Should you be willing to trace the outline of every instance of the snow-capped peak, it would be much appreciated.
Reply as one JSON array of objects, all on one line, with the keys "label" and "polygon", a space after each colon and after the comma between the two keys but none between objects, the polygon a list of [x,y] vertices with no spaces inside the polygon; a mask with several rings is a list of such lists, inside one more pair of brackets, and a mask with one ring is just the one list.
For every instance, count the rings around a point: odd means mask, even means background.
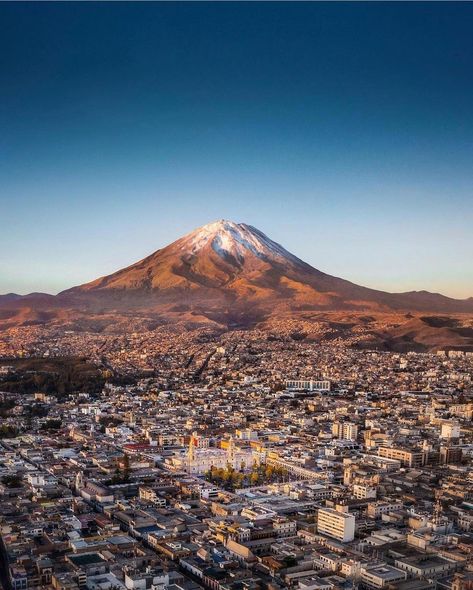
[{"label": "snow-capped peak", "polygon": [[298,261],[295,257],[278,244],[270,239],[263,233],[252,226],[222,219],[205,225],[185,236],[182,247],[189,250],[194,255],[207,245],[210,244],[213,250],[221,257],[226,259],[229,255],[240,262],[244,260],[246,255],[250,252],[260,258],[265,259],[280,259]]}]

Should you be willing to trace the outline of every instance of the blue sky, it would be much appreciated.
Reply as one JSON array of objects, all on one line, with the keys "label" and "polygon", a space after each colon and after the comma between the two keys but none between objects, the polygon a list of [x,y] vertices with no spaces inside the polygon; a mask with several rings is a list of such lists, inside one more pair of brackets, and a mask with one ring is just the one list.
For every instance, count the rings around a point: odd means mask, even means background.
[{"label": "blue sky", "polygon": [[2,218],[0,237],[0,292],[57,291],[124,267],[200,225],[221,218],[250,223],[320,270],[372,287],[394,291],[426,289],[460,297],[473,296],[473,3],[398,3],[37,3],[0,3],[0,195]]}]

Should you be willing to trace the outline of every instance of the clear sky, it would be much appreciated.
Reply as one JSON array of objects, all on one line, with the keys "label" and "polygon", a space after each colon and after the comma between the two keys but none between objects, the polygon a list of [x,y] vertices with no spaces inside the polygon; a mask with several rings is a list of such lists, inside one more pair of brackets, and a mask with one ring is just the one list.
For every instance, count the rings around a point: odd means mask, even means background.
[{"label": "clear sky", "polygon": [[0,292],[58,291],[126,266],[200,225],[221,218],[252,224],[318,269],[367,286],[394,291],[426,289],[460,297],[473,296],[473,3],[160,3],[18,3],[0,3]]}]

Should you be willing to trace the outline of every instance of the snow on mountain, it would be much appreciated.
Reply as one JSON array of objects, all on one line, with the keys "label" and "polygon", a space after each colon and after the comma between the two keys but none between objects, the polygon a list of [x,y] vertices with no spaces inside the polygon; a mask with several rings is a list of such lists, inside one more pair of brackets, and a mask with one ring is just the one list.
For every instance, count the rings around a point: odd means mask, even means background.
[{"label": "snow on mountain", "polygon": [[420,293],[387,293],[363,287],[319,271],[290,253],[259,230],[249,225],[226,220],[219,220],[201,227],[128,267],[62,293],[62,297],[72,297],[86,307],[88,297],[100,308],[108,307],[128,309],[163,310],[176,306],[188,309],[190,313],[224,316],[238,312],[241,316],[258,312],[260,317],[300,310],[369,310],[373,311],[402,310],[414,310],[452,312],[473,311],[472,301],[458,301],[438,294]]},{"label": "snow on mountain", "polygon": [[[314,334],[319,334],[321,324],[328,325],[330,337],[357,337],[376,316],[386,318],[374,325],[370,337],[374,346],[400,347],[404,351],[412,340],[414,349],[443,345],[473,345],[473,328],[455,318],[445,318],[444,314],[473,314],[473,300],[456,300],[437,294],[425,292],[389,293],[363,287],[320,271],[299,259],[251,225],[224,220],[219,220],[201,227],[133,264],[108,275],[53,296],[34,294],[24,297],[9,295],[0,298],[0,329],[26,325],[52,324],[68,329],[73,326],[80,330],[123,332],[140,329],[144,326],[173,325],[192,330],[195,326],[240,327],[282,325],[293,326],[293,322],[314,323]],[[405,312],[424,313],[420,318]],[[431,313],[442,313],[440,318]],[[357,333],[352,334],[350,324]]]},{"label": "snow on mountain", "polygon": [[224,220],[221,220],[204,225],[183,238],[181,248],[190,250],[194,255],[210,244],[213,250],[225,260],[229,254],[240,262],[244,261],[246,255],[250,252],[262,259],[276,258],[289,260],[293,262],[301,262],[280,245],[270,239],[264,234],[250,225]]}]

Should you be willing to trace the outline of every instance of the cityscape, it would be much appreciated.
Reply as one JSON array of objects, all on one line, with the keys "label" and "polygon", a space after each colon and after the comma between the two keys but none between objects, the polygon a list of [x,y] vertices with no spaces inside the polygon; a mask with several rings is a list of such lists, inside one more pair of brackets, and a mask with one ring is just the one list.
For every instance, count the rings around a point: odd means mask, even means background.
[{"label": "cityscape", "polygon": [[472,504],[473,402],[472,386],[473,352],[440,350],[428,353],[356,350],[342,342],[320,345],[256,332],[229,332],[220,337],[202,328],[191,340],[187,334],[161,341],[135,334],[109,347],[96,346],[88,360],[75,361],[79,366],[54,366],[63,353],[58,342],[1,362],[1,399],[1,518],[3,583],[6,588],[174,589],[181,588],[468,588],[473,578],[471,567],[473,522]]},{"label": "cityscape", "polygon": [[1,249],[0,278],[0,590],[473,590],[473,276],[472,272],[473,2],[0,2],[0,154]]}]

